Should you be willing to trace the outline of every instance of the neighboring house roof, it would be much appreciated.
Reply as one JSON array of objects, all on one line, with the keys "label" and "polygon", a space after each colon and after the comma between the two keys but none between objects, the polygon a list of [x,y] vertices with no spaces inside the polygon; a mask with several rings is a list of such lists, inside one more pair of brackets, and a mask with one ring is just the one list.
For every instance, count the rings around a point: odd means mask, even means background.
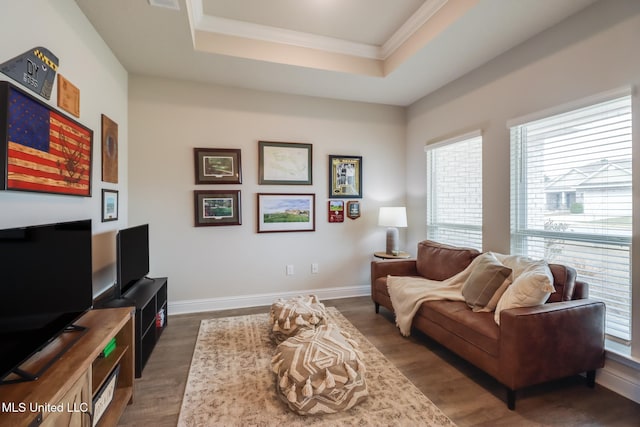
[{"label": "neighboring house roof", "polygon": [[561,192],[576,191],[578,188],[583,189],[593,189],[609,187],[631,186],[632,176],[630,159],[625,160],[611,161],[607,159],[588,164],[579,168],[572,168],[564,174],[550,181],[545,188],[545,192]]}]

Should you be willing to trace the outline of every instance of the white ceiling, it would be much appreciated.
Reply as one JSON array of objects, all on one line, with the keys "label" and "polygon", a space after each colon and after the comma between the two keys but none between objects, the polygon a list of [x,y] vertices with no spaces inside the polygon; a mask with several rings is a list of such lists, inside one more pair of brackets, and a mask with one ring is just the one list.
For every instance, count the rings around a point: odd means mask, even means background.
[{"label": "white ceiling", "polygon": [[129,73],[278,92],[405,106],[412,103],[591,4],[596,0],[154,0],[165,5],[176,1],[179,10],[151,6],[148,0],[75,0],[79,6]]}]

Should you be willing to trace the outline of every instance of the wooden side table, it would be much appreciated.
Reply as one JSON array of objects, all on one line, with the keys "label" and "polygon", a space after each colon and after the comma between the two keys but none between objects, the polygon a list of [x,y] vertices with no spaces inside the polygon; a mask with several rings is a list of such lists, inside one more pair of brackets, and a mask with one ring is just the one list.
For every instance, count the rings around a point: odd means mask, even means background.
[{"label": "wooden side table", "polygon": [[378,258],[385,259],[406,259],[411,257],[411,254],[407,252],[399,251],[397,255],[388,254],[384,251],[377,251],[379,252],[374,252],[374,256]]}]

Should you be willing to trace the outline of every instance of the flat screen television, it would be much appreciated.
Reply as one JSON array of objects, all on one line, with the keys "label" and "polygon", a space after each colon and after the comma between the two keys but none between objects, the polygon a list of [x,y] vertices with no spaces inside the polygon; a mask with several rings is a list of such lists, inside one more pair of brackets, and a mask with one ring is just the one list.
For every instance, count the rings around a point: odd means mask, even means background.
[{"label": "flat screen television", "polygon": [[121,298],[134,285],[149,273],[149,225],[145,224],[120,230],[116,237],[117,259],[117,271],[116,298]]},{"label": "flat screen television", "polygon": [[21,364],[64,331],[81,315],[92,307],[93,298],[92,279],[92,239],[91,220],[75,221],[0,230],[0,380],[14,373]]}]

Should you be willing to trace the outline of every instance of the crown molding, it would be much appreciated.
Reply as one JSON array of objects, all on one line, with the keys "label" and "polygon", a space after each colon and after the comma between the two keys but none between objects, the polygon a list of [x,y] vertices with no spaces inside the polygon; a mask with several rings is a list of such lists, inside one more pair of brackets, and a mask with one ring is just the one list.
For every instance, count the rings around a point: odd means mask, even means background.
[{"label": "crown molding", "polygon": [[386,59],[394,53],[399,48],[417,31],[425,24],[446,4],[448,0],[427,0],[380,48],[380,59]]},{"label": "crown molding", "polygon": [[381,46],[361,43],[303,32],[279,28],[214,16],[205,15],[202,0],[186,0],[189,13],[192,34],[200,31],[294,46],[353,56],[367,59],[384,60],[394,53],[398,49],[438,11],[449,0],[428,0]]},{"label": "crown molding", "polygon": [[244,38],[276,43],[349,55],[372,59],[379,59],[379,47],[377,46],[343,40],[335,38],[257,24],[212,16],[202,16],[201,20],[196,24],[197,30]]}]

